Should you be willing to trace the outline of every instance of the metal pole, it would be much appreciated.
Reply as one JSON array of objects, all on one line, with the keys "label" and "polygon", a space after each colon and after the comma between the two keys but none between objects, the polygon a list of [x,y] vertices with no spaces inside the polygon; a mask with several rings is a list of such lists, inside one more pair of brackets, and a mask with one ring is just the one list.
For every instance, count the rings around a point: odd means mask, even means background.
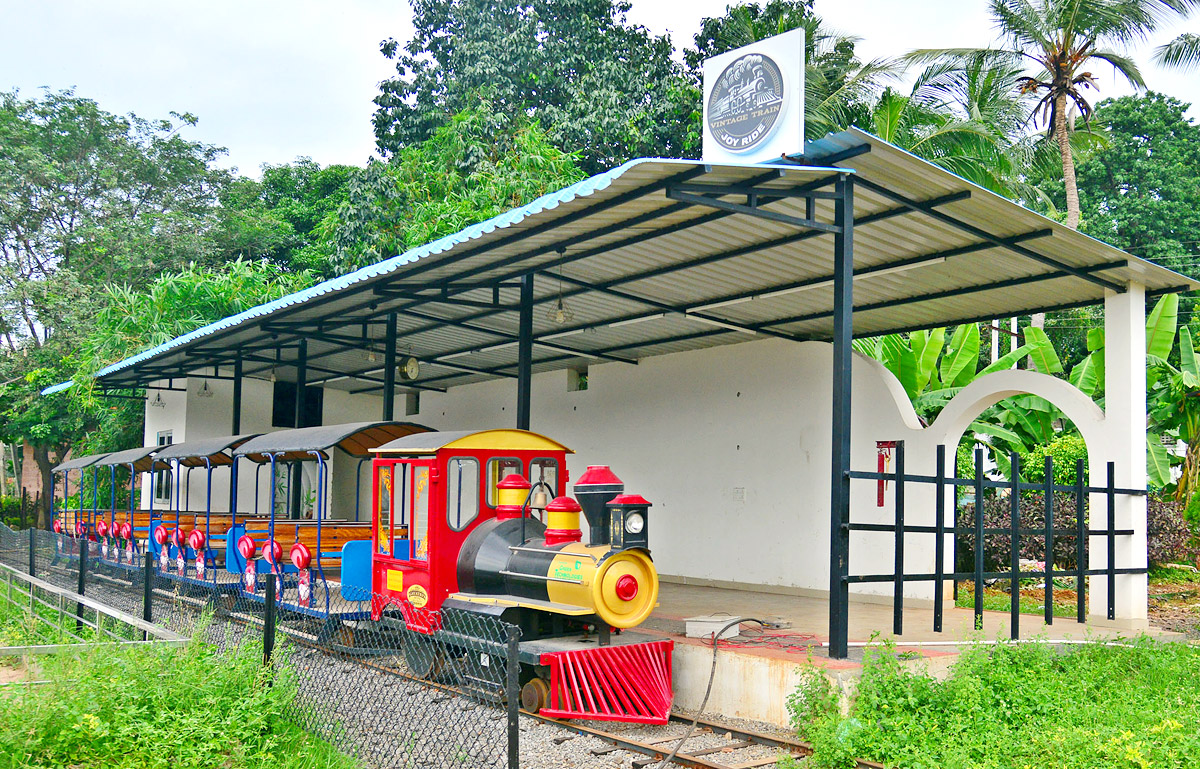
[{"label": "metal pole", "polygon": [[33,526],[28,529],[29,547],[29,553],[28,572],[31,577],[35,575],[35,554],[36,540],[35,538],[36,530]]},{"label": "metal pole", "polygon": [[935,558],[934,609],[934,632],[942,633],[943,623],[944,573],[945,545],[945,491],[946,447],[943,443],[936,448],[935,505],[935,523],[936,529]]},{"label": "metal pole", "polygon": [[832,392],[832,407],[830,545],[830,615],[829,619],[830,657],[844,660],[848,655],[848,579],[850,492],[849,477],[851,454],[851,381],[853,322],[853,255],[854,188],[851,176],[843,175],[836,184],[834,223],[839,229],[835,234],[834,249],[834,314]]},{"label": "metal pole", "polygon": [[1086,584],[1086,578],[1085,573],[1087,556],[1085,551],[1087,542],[1086,535],[1084,488],[1085,460],[1078,458],[1076,466],[1076,482],[1075,486],[1076,500],[1076,599],[1077,622],[1085,623],[1087,613],[1085,600]]},{"label": "metal pole", "polygon": [[[79,563],[77,587],[77,592],[80,596],[85,595],[85,585],[88,557],[90,549],[88,539],[88,532],[85,531],[81,539],[79,551]],[[82,603],[77,603],[76,607],[77,625],[77,630],[82,631],[83,623],[82,619],[83,615],[84,607]]]},{"label": "metal pole", "polygon": [[[298,428],[302,426],[302,418],[304,411],[306,370],[307,364],[307,340],[301,338],[298,348],[298,356],[296,366],[296,401],[294,425]],[[302,488],[302,471],[299,462],[293,462],[290,467],[289,474],[290,519],[298,520],[300,515]]]},{"label": "metal pole", "polygon": [[974,605],[975,627],[976,631],[982,629],[983,615],[983,591],[984,555],[985,540],[984,529],[984,469],[983,448],[977,447],[975,451],[975,499],[974,503],[975,511],[974,554],[975,558],[974,585]]},{"label": "metal pole", "polygon": [[[241,431],[242,371],[242,360],[240,349],[235,358],[233,374],[233,389],[232,406],[231,435],[239,435]],[[229,498],[229,511],[231,515],[236,514],[238,488],[237,457],[234,457],[231,468]]]},{"label": "metal pole", "polygon": [[1047,625],[1053,625],[1054,613],[1053,607],[1054,593],[1053,577],[1054,565],[1054,517],[1053,513],[1054,491],[1053,460],[1051,456],[1046,456],[1044,470],[1044,481],[1045,485],[1044,496],[1044,559],[1046,575],[1044,585],[1044,620]]},{"label": "metal pole", "polygon": [[142,618],[147,622],[152,622],[152,618],[153,614],[152,610],[153,560],[151,556],[149,546],[143,549],[143,605]]},{"label": "metal pole", "polygon": [[904,550],[905,538],[904,534],[905,518],[905,458],[904,441],[896,441],[896,461],[894,503],[895,511],[893,610],[893,633],[898,636],[903,633],[903,600]]},{"label": "metal pole", "polygon": [[517,626],[507,624],[507,658],[506,677],[507,703],[507,745],[508,769],[519,769],[519,707],[520,693],[519,674],[520,670],[519,657],[519,645],[520,631]]},{"label": "metal pole", "polygon": [[1015,451],[1010,454],[1012,485],[1010,496],[1010,637],[1014,640],[1019,639],[1020,587],[1020,571],[1019,567],[1020,549],[1020,455]]},{"label": "metal pole", "polygon": [[528,273],[520,278],[520,304],[518,338],[517,419],[517,429],[530,430],[532,348],[533,342],[533,322],[534,274]]},{"label": "metal pole", "polygon": [[1116,518],[1115,507],[1115,462],[1107,462],[1107,487],[1106,491],[1107,507],[1107,620],[1115,620],[1115,601],[1116,583],[1115,562],[1116,558],[1115,525]]},{"label": "metal pole", "polygon": [[276,622],[276,580],[273,568],[266,582],[266,591],[265,595],[266,603],[264,622],[263,651],[264,655],[263,659],[266,666],[270,664],[274,646]]},{"label": "metal pole", "polygon": [[389,421],[394,419],[396,362],[397,320],[397,313],[388,313],[385,338],[384,365],[383,419]]}]

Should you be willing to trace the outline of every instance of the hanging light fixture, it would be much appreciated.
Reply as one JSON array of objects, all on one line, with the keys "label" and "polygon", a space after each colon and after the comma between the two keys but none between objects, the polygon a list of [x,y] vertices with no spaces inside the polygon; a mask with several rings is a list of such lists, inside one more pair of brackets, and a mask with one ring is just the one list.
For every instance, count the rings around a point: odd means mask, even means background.
[{"label": "hanging light fixture", "polygon": [[214,391],[208,384],[207,380],[203,380],[202,385],[197,394],[201,398],[210,398],[214,397]]},{"label": "hanging light fixture", "polygon": [[165,408],[166,404],[164,400],[162,399],[161,392],[156,392],[155,398],[149,402],[149,406],[155,408]]},{"label": "hanging light fixture", "polygon": [[559,249],[560,260],[559,285],[559,292],[558,297],[554,305],[547,314],[546,318],[556,325],[562,325],[567,323],[574,319],[574,313],[565,304],[563,294],[563,282],[562,278],[563,270],[563,261],[565,261],[565,249]]}]

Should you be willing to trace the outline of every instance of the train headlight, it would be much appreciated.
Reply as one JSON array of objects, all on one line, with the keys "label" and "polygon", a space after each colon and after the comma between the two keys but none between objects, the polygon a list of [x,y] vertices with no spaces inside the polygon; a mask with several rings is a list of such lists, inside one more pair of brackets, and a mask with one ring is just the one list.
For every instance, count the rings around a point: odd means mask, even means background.
[{"label": "train headlight", "polygon": [[639,495],[619,495],[608,503],[610,523],[610,534],[609,541],[611,549],[620,551],[630,548],[648,548],[647,515],[651,504]]},{"label": "train headlight", "polygon": [[631,513],[626,517],[625,524],[625,531],[630,534],[638,534],[643,531],[645,524],[645,517],[640,513]]}]

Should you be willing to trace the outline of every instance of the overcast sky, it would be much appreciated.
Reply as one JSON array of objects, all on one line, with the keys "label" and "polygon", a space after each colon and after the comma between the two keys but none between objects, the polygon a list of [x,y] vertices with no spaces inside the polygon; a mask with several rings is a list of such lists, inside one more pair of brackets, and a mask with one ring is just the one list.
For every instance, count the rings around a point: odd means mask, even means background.
[{"label": "overcast sky", "polygon": [[[410,9],[404,0],[191,0],[0,0],[0,16],[7,30],[0,51],[0,91],[15,88],[32,97],[42,85],[55,89],[72,87],[109,111],[161,118],[171,111],[189,111],[201,119],[189,137],[228,148],[224,163],[256,177],[261,163],[284,163],[304,154],[321,163],[363,164],[375,149],[370,121],[378,82],[394,73],[393,65],[378,53],[378,43],[387,36],[406,41],[411,33]],[[859,51],[863,57],[891,57],[915,48],[984,45],[994,38],[983,0],[929,0],[908,4],[893,0],[817,0],[817,9],[832,28],[862,37]],[[631,19],[659,33],[670,32],[677,48],[690,43],[702,17],[722,14],[728,0],[633,0]],[[1149,66],[1149,46],[1135,53],[1150,86],[1194,104],[1200,102],[1200,77],[1160,71]],[[1105,96],[1128,92],[1113,81],[1110,67],[1097,71]],[[1200,16],[1160,35],[1156,43],[1183,31],[1200,33]]]}]

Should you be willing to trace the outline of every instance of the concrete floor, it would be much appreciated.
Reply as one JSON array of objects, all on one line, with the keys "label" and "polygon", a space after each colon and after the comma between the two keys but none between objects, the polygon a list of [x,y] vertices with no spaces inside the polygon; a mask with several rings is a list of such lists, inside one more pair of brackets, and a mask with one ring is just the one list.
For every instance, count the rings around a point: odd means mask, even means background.
[{"label": "concrete floor", "polygon": [[[918,666],[935,675],[944,675],[958,657],[962,641],[989,641],[1010,637],[1008,612],[984,612],[984,630],[975,632],[973,610],[955,608],[949,600],[945,605],[942,634],[933,632],[933,607],[906,607],[903,614],[904,633],[897,637],[892,635],[892,605],[851,601],[849,608],[849,659],[835,660],[828,657],[828,603],[827,599],[671,583],[661,583],[658,609],[638,630],[665,635],[676,641],[673,657],[676,705],[695,709],[704,699],[711,671],[715,671],[706,711],[787,726],[789,718],[785,702],[802,680],[799,671],[803,665],[816,665],[848,691],[861,669],[866,647],[860,645],[894,638],[908,665]],[[1040,616],[1020,615],[1021,639],[1080,641],[1138,635],[1137,631],[1056,618],[1052,626],[1045,625]],[[763,629],[751,623],[742,624],[740,636],[722,642],[714,652],[711,641],[684,637],[685,618],[694,616],[724,614],[779,622],[784,627]],[[1150,630],[1150,634],[1170,639],[1178,634]]]}]

